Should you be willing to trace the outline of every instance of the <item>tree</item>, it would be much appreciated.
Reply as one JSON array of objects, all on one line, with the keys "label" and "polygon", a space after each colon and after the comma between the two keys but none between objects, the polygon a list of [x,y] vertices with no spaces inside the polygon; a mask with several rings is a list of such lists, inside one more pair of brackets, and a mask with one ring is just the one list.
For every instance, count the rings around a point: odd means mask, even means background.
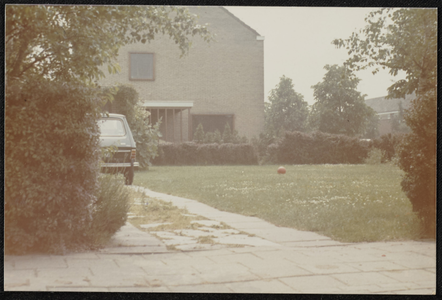
[{"label": "tree", "polygon": [[395,114],[391,120],[391,127],[393,132],[396,133],[406,133],[410,132],[410,128],[406,125],[404,117],[404,110],[402,105],[402,101],[400,101],[398,105],[398,108],[399,112],[397,116]]},{"label": "tree", "polygon": [[[98,173],[100,168],[99,130],[97,123],[105,96],[112,97],[110,92],[105,95],[96,83],[104,76],[100,66],[106,64],[111,73],[119,70],[116,60],[120,46],[136,42],[146,43],[159,34],[168,35],[179,47],[183,56],[190,48],[190,37],[197,35],[208,42],[212,38],[206,27],[196,23],[196,16],[190,15],[185,8],[142,6],[91,6],[7,5],[5,16],[5,67],[6,80],[5,103],[5,253],[35,250],[59,253],[87,243],[93,222],[92,218],[97,210]],[[147,116],[136,109],[134,118],[142,119]]]},{"label": "tree", "polygon": [[265,125],[266,131],[276,135],[281,128],[288,131],[306,131],[306,123],[308,116],[308,105],[301,94],[295,92],[293,82],[292,84],[292,79],[282,76],[279,83],[271,92],[269,98],[270,103],[265,108]]},{"label": "tree", "polygon": [[193,140],[197,142],[198,143],[203,143],[204,141],[205,135],[203,127],[204,126],[200,123],[199,123],[194,134]]},{"label": "tree", "polygon": [[[134,87],[126,85],[118,85],[116,89],[113,102],[112,112],[125,115],[137,147],[137,159],[142,169],[148,169],[151,164],[151,160],[155,158],[158,154],[158,145],[161,134],[159,128],[161,121],[160,119],[156,124],[151,124],[149,120],[150,114],[140,103],[138,93]],[[113,88],[109,88],[109,92],[113,93],[114,86]]]},{"label": "tree", "polygon": [[6,56],[6,76],[9,81],[33,75],[65,81],[79,80],[83,82],[92,82],[104,77],[101,65],[108,64],[109,72],[117,72],[119,68],[116,59],[120,47],[130,43],[138,42],[145,43],[154,39],[157,34],[167,35],[177,44],[183,55],[187,53],[191,44],[190,36],[200,35],[206,41],[213,40],[206,26],[197,24],[196,15],[191,15],[185,7],[130,6],[123,6],[29,5],[6,5],[6,29],[5,34]]},{"label": "tree", "polygon": [[347,61],[348,65],[355,70],[370,68],[374,68],[373,73],[377,72],[380,67],[389,69],[390,74],[397,75],[399,71],[404,71],[407,79],[398,81],[388,88],[388,98],[399,98],[415,92],[417,97],[412,101],[411,106],[404,118],[412,132],[406,135],[398,150],[400,168],[406,172],[401,184],[403,189],[413,206],[413,210],[419,213],[423,226],[423,235],[435,237],[436,203],[436,151],[437,129],[437,9],[412,9],[404,8],[402,9],[381,9],[371,13],[366,17],[367,26],[358,33],[353,33],[349,39],[337,39],[332,42],[339,47],[345,47],[351,56]]},{"label": "tree", "polygon": [[364,134],[368,123],[374,115],[374,111],[365,104],[363,96],[356,89],[360,80],[345,66],[331,65],[326,65],[324,68],[328,71],[321,82],[311,87],[314,89],[314,97],[316,101],[313,105],[310,119],[311,127],[323,132],[335,134],[345,134],[351,136],[359,134]]}]

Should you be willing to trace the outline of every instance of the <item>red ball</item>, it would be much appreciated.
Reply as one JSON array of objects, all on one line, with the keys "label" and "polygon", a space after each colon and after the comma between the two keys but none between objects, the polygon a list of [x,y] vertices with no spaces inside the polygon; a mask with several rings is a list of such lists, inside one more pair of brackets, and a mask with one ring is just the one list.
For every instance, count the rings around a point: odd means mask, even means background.
[{"label": "red ball", "polygon": [[277,173],[280,174],[285,174],[286,173],[286,169],[285,168],[281,166],[281,167],[278,168]]}]

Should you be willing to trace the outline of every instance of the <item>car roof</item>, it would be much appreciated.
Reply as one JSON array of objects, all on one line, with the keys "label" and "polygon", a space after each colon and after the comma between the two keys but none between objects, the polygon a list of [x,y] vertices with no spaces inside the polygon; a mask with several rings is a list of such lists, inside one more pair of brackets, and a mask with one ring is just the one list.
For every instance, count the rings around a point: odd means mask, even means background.
[{"label": "car roof", "polygon": [[[121,118],[125,118],[125,115],[112,113],[108,113],[108,117],[114,117]],[[107,117],[106,114],[105,115],[103,112],[102,117]]]}]

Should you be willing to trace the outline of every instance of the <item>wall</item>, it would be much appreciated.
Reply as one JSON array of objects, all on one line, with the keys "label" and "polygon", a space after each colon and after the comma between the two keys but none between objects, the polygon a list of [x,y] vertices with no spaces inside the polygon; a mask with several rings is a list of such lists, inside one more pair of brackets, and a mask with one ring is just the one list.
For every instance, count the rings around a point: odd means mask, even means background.
[{"label": "wall", "polygon": [[[188,56],[180,57],[180,52],[176,44],[167,37],[159,36],[149,44],[134,44],[121,48],[119,52],[120,74],[107,76],[102,85],[117,83],[131,84],[139,91],[141,101],[191,101],[195,104],[191,110],[191,114],[235,114],[235,128],[240,134],[249,137],[256,136],[262,131],[264,120],[264,62],[263,41],[255,38],[259,35],[233,16],[224,9],[219,7],[193,7],[188,9],[199,16],[199,24],[209,23],[210,30],[216,34],[216,41],[209,44],[195,36]],[[155,52],[155,81],[129,81],[129,55],[130,51],[137,52]],[[188,136],[187,130],[189,126],[187,113],[183,113],[183,123],[184,137]],[[168,120],[168,133],[172,134],[171,120]],[[179,123],[178,115],[175,124]],[[176,127],[175,133],[180,132]]]}]

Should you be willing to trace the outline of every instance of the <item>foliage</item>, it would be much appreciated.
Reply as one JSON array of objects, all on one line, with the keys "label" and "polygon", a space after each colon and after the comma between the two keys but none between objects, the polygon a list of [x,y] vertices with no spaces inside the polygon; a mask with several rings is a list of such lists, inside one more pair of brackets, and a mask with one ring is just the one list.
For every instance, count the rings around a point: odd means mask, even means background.
[{"label": "foliage", "polygon": [[355,70],[374,67],[373,73],[377,73],[380,67],[389,69],[390,74],[396,75],[401,71],[406,72],[406,79],[398,81],[388,88],[388,97],[401,98],[408,94],[416,93],[417,99],[412,101],[412,106],[404,117],[406,123],[412,131],[406,135],[399,151],[399,165],[406,173],[402,183],[402,187],[413,205],[413,209],[418,212],[423,222],[423,235],[435,237],[436,177],[436,167],[437,95],[437,9],[420,9],[414,8],[390,9],[380,9],[380,10],[370,13],[366,20],[368,24],[360,33],[353,33],[351,37],[345,40],[337,39],[332,42],[339,47],[346,47],[349,55],[353,55],[347,60],[347,64]]},{"label": "foliage", "polygon": [[383,161],[383,159],[385,156],[385,150],[382,150],[377,148],[373,148],[369,151],[368,156],[364,161],[365,164],[375,165],[380,164],[385,161]]},{"label": "foliage", "polygon": [[115,87],[109,87],[105,89],[105,91],[113,94],[113,98],[112,101],[108,101],[111,103],[111,108],[109,112],[113,113],[117,113],[125,115],[127,120],[128,120],[129,124],[133,123],[135,116],[135,107],[139,102],[139,95],[135,88],[131,86],[127,85],[119,85]]},{"label": "foliage", "polygon": [[384,162],[391,161],[396,154],[397,156],[397,148],[402,141],[405,135],[401,134],[392,134],[390,133],[373,140],[373,147],[382,150],[384,154],[382,158],[382,162]]},{"label": "foliage", "polygon": [[246,136],[240,137],[238,131],[230,129],[230,126],[227,122],[222,136],[219,130],[215,130],[214,132],[209,132],[205,133],[204,130],[203,125],[200,123],[197,127],[193,137],[193,141],[199,144],[210,144],[215,143],[219,144],[224,143],[241,144],[245,144],[249,142]]},{"label": "foliage", "polygon": [[234,136],[233,135],[229,124],[227,122],[226,124],[223,133],[222,138],[222,142],[225,143],[233,143]]},{"label": "foliage", "polygon": [[101,100],[95,91],[89,88],[65,83],[41,80],[21,83],[16,82],[7,86],[5,97],[5,198],[4,208],[5,218],[5,251],[19,253],[30,251],[43,251],[60,253],[84,242],[84,235],[91,222],[91,213],[96,201],[96,180],[99,170],[99,130],[96,121],[100,114],[98,107]]},{"label": "foliage", "polygon": [[375,113],[372,109],[365,104],[363,95],[356,90],[359,80],[347,66],[327,65],[324,68],[328,71],[324,77],[323,81],[313,86],[315,102],[312,107],[310,122],[311,128],[316,129],[323,132],[335,134],[345,134],[351,136],[364,133],[366,129],[367,123]]},{"label": "foliage", "polygon": [[259,158],[259,160],[260,164],[265,162],[263,160],[267,153],[267,147],[271,144],[275,142],[275,138],[270,133],[266,132],[263,133],[259,133],[261,134],[257,137],[254,137],[251,139],[251,143],[255,149],[256,152]]},{"label": "foliage", "polygon": [[154,39],[156,35],[161,34],[169,36],[180,48],[182,55],[187,53],[191,45],[190,36],[201,36],[206,42],[213,39],[206,26],[198,24],[196,15],[191,15],[185,7],[150,6],[125,6],[47,5],[6,5],[6,29],[5,34],[6,58],[6,76],[10,81],[23,76],[29,77],[33,75],[66,81],[79,80],[83,82],[92,82],[104,77],[100,65],[108,65],[109,72],[114,73],[120,69],[116,61],[119,48],[127,44],[138,42],[145,43]]},{"label": "foliage", "polygon": [[250,144],[233,144],[229,143],[217,144],[199,144],[191,142],[178,144],[174,143],[166,143],[160,144],[159,156],[153,160],[153,165],[224,165],[228,164],[231,165],[242,164],[244,165],[257,164],[257,158],[253,146]]},{"label": "foliage", "polygon": [[205,137],[203,127],[204,126],[200,123],[197,127],[196,130],[194,134],[194,138],[193,138],[195,142],[199,143],[203,143]]},{"label": "foliage", "polygon": [[[117,87],[113,99],[111,112],[117,113],[125,115],[137,146],[137,160],[139,163],[141,168],[146,169],[151,165],[151,160],[158,155],[158,145],[161,134],[159,129],[160,121],[153,125],[149,122],[150,114],[145,108],[140,105],[138,93],[134,87],[130,86],[121,85]],[[104,91],[108,93],[113,93],[113,88],[108,88]]]},{"label": "foliage", "polygon": [[87,233],[91,247],[99,247],[107,243],[112,236],[125,224],[130,207],[131,193],[125,186],[124,181],[125,183],[124,177],[120,174],[116,175],[106,174],[101,174],[98,179],[99,185],[97,193],[97,201],[92,212],[92,221],[91,226]]},{"label": "foliage", "polygon": [[213,142],[219,144],[222,142],[222,137],[220,132],[217,128],[217,130],[215,130],[213,137]]},{"label": "foliage", "polygon": [[430,92],[428,94],[412,101],[413,108],[406,116],[406,121],[412,130],[412,134],[406,134],[403,141],[398,147],[399,165],[406,173],[402,182],[402,187],[413,206],[413,210],[419,213],[423,223],[423,230],[422,235],[434,238],[436,230],[436,165],[437,161],[436,152],[437,133],[436,100],[436,95]]},{"label": "foliage", "polygon": [[339,47],[346,47],[350,56],[346,63],[349,67],[355,70],[374,68],[373,73],[377,73],[380,67],[389,69],[389,74],[396,75],[401,71],[406,72],[406,79],[398,81],[388,88],[389,97],[404,98],[406,94],[411,94],[420,88],[424,90],[434,88],[437,80],[436,68],[437,64],[437,9],[411,9],[407,8],[399,9],[387,8],[371,12],[366,18],[367,26],[358,33],[353,33],[349,39],[335,39],[332,43]]},{"label": "foliage", "polygon": [[320,132],[314,132],[309,134],[300,132],[286,132],[284,137],[275,143],[270,145],[267,149],[267,160],[273,163],[284,164],[358,164],[363,163],[368,154],[369,148],[369,143],[362,141],[357,138],[340,135],[328,134]]},{"label": "foliage", "polygon": [[190,47],[190,37],[196,35],[207,41],[213,39],[206,27],[196,23],[196,16],[190,15],[185,8],[142,6],[95,6],[7,5],[5,15],[5,73],[6,77],[5,114],[5,210],[5,251],[19,253],[30,251],[62,252],[88,242],[87,231],[92,221],[92,212],[96,205],[96,194],[100,155],[97,123],[103,98],[113,98],[110,92],[99,93],[96,82],[104,76],[100,66],[107,64],[109,72],[114,73],[119,70],[116,60],[119,47],[134,42],[149,42],[158,34],[169,35],[185,55]]},{"label": "foliage", "polygon": [[375,113],[366,119],[365,131],[363,135],[362,136],[367,139],[374,139],[378,137],[379,136],[379,132],[378,128],[379,124],[379,116]]},{"label": "foliage", "polygon": [[137,159],[142,169],[146,169],[150,166],[152,161],[158,154],[158,147],[159,141],[162,136],[159,129],[161,120],[156,123],[157,124],[152,125],[149,120],[150,116],[149,112],[139,105],[136,105],[134,118],[131,123],[129,123],[133,136],[137,146]]},{"label": "foliage", "polygon": [[302,95],[294,91],[294,86],[290,78],[282,76],[278,85],[270,93],[269,99],[270,103],[265,108],[265,130],[276,135],[276,131],[282,128],[288,131],[305,131],[307,119],[309,114],[307,102],[304,99]]},{"label": "foliage", "polygon": [[398,106],[399,112],[397,116],[395,114],[391,120],[391,128],[393,133],[408,133],[411,131],[410,129],[405,122],[404,115],[404,110],[402,104],[402,102],[399,102]]}]

